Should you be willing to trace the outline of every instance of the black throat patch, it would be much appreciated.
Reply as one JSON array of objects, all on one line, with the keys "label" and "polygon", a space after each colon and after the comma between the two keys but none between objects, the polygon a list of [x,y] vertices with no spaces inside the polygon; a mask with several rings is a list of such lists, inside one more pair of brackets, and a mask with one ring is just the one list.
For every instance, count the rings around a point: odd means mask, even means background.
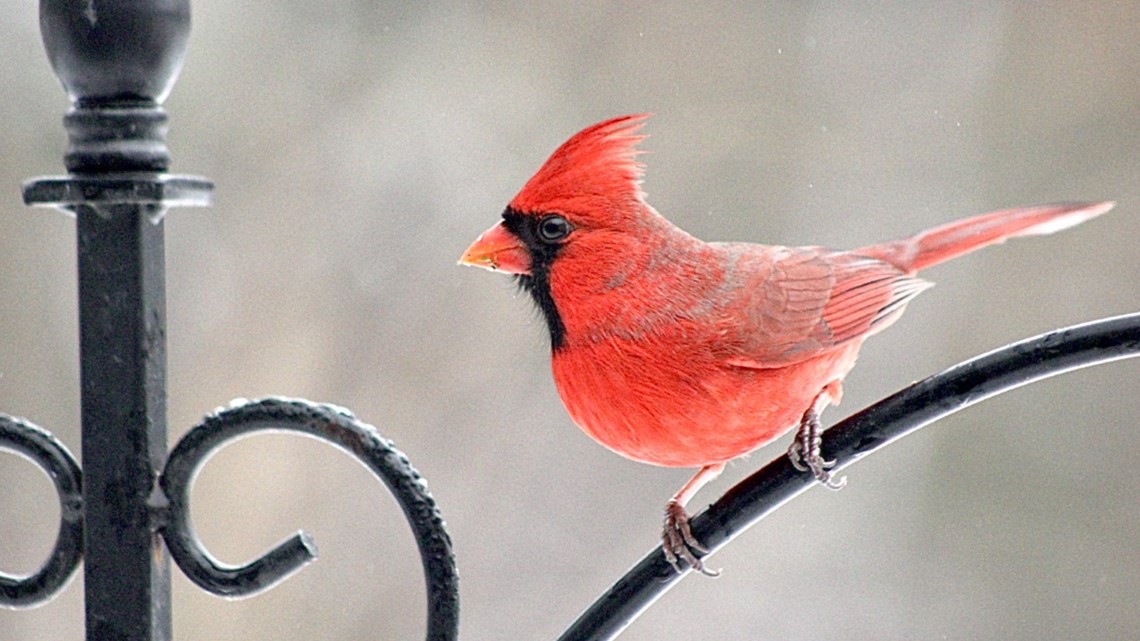
[{"label": "black throat patch", "polygon": [[562,247],[562,243],[548,243],[541,240],[537,231],[537,226],[543,214],[520,212],[508,206],[502,215],[505,227],[522,241],[530,256],[531,262],[531,273],[527,275],[519,274],[515,276],[518,286],[529,294],[544,318],[549,332],[552,351],[559,351],[565,345],[565,327],[557,306],[551,294],[549,276],[551,266]]}]

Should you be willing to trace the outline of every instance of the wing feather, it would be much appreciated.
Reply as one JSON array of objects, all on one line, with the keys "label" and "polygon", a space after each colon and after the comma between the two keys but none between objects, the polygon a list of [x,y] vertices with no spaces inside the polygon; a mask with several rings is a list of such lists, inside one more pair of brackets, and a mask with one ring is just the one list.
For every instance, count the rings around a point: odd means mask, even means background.
[{"label": "wing feather", "polygon": [[802,361],[853,340],[858,340],[884,329],[896,320],[910,300],[930,286],[929,282],[910,276],[890,263],[871,258],[813,247],[797,248],[726,244],[721,246],[728,255],[725,265],[732,265],[725,281],[731,295],[723,310],[725,361],[733,365],[754,368],[778,367]]}]

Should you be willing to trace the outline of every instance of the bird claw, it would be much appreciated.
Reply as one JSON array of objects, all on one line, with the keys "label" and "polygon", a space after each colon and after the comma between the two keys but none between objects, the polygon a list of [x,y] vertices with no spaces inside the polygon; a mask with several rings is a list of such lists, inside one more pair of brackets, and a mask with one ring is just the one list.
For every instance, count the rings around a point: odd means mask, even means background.
[{"label": "bird claw", "polygon": [[693,552],[707,554],[709,549],[697,541],[690,528],[689,521],[689,516],[679,502],[675,500],[671,500],[666,504],[662,545],[663,552],[667,561],[679,575],[684,570],[680,562],[682,560],[695,570],[706,576],[715,577],[720,575],[720,570],[713,570],[707,567]]},{"label": "bird claw", "polygon": [[842,489],[846,484],[846,476],[836,479],[830,470],[836,465],[836,460],[827,460],[822,457],[821,450],[822,439],[818,414],[814,409],[809,409],[804,415],[794,440],[787,452],[787,456],[795,469],[802,472],[810,471],[815,479],[829,489],[836,490]]}]

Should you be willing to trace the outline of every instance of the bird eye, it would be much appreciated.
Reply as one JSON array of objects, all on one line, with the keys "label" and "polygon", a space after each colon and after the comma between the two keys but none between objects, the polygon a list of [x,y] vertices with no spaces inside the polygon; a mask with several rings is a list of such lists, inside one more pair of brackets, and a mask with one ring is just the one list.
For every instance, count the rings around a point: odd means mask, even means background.
[{"label": "bird eye", "polygon": [[550,243],[556,242],[566,237],[572,229],[570,224],[563,216],[557,215],[548,215],[538,221],[537,230],[538,236],[543,242]]}]

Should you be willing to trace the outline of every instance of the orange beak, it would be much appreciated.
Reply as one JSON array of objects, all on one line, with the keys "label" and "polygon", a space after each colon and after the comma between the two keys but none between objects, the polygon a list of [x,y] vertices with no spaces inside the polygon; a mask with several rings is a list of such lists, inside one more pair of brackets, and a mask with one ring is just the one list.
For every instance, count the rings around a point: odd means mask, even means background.
[{"label": "orange beak", "polygon": [[473,266],[513,274],[529,274],[531,261],[528,252],[520,239],[499,223],[482,233],[458,260],[459,264]]}]

